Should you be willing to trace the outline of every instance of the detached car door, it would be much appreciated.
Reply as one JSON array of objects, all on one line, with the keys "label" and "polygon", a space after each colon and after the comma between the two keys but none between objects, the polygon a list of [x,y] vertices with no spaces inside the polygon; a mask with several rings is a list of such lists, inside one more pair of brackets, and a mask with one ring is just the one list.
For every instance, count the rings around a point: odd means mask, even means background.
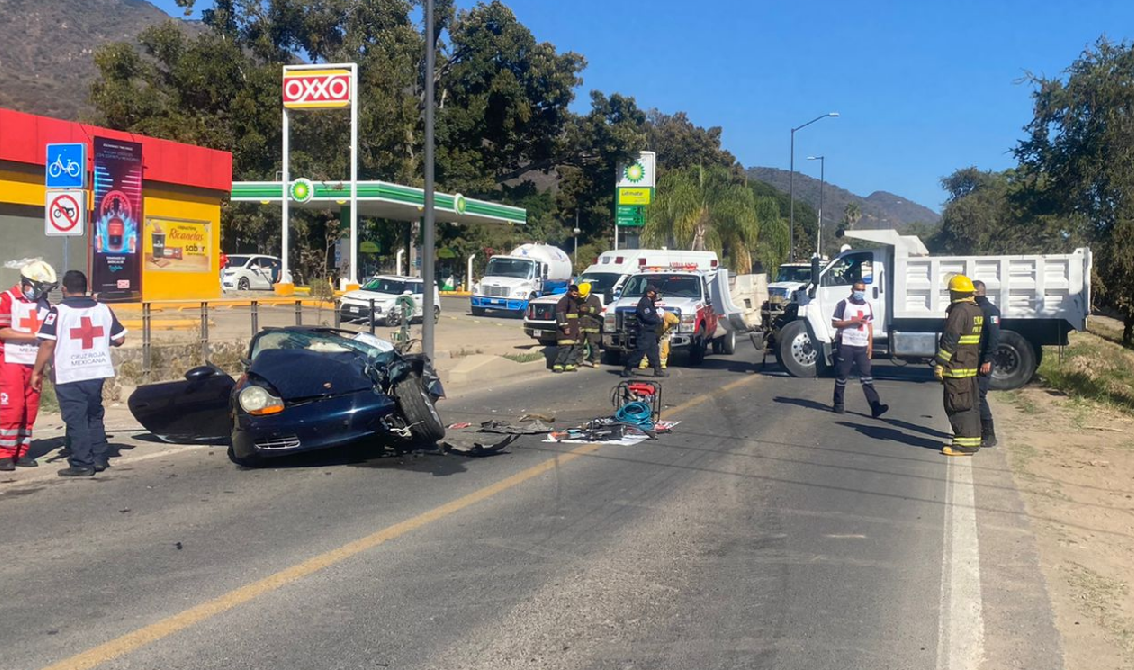
[{"label": "detached car door", "polygon": [[232,377],[217,368],[205,366],[189,370],[184,381],[165,382],[138,387],[128,400],[128,406],[135,419],[148,431],[161,440],[176,443],[228,444],[233,430],[230,399],[235,382]]}]

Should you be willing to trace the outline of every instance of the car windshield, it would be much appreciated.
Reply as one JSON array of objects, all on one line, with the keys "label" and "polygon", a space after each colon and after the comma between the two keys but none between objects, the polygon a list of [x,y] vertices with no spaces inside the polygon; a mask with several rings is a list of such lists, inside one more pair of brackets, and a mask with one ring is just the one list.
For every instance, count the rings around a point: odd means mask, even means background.
[{"label": "car windshield", "polygon": [[530,260],[521,259],[499,258],[491,258],[488,263],[485,271],[484,276],[513,278],[524,279],[534,278],[536,263]]},{"label": "car windshield", "polygon": [[579,279],[579,283],[590,283],[592,293],[601,294],[614,287],[622,275],[617,273],[597,272],[592,273],[584,273]]},{"label": "car windshield", "polygon": [[811,271],[810,267],[788,266],[781,266],[778,271],[775,282],[788,282],[805,283],[810,281],[811,277]]},{"label": "car windshield", "polygon": [[363,286],[363,290],[386,294],[399,295],[409,290],[414,294],[419,294],[422,290],[422,282],[407,282],[403,280],[383,278],[377,278],[372,280]]},{"label": "car windshield", "polygon": [[254,341],[250,355],[250,360],[255,360],[260,353],[267,350],[302,350],[332,353],[357,352],[374,361],[387,361],[397,356],[390,345],[366,333],[360,333],[353,337],[330,331],[292,329],[264,330]]},{"label": "car windshield", "polygon": [[233,268],[239,268],[245,266],[250,256],[234,255],[229,255],[226,267]]},{"label": "car windshield", "polygon": [[639,297],[644,294],[646,286],[653,284],[658,288],[658,292],[661,297],[690,298],[701,298],[701,282],[699,276],[689,275],[655,274],[642,274],[629,279],[621,297]]}]

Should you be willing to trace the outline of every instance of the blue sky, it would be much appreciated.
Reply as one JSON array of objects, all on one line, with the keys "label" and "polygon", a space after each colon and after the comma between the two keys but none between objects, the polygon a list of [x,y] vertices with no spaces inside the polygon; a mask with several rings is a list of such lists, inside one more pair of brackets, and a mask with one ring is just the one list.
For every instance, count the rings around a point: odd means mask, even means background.
[{"label": "blue sky", "polygon": [[[818,163],[805,161],[808,154],[825,154],[827,180],[861,195],[884,189],[938,210],[944,198],[938,179],[957,168],[974,165],[984,169],[1001,169],[1015,164],[1010,152],[1031,117],[1030,86],[1019,81],[1029,72],[1055,77],[1102,34],[1118,41],[1134,38],[1134,3],[1127,0],[985,0],[856,2],[852,1],[774,2],[759,0],[618,2],[611,0],[505,0],[538,39],[583,54],[589,62],[578,98],[584,104],[591,89],[634,95],[641,107],[687,112],[696,124],[724,127],[724,145],[747,166],[789,167],[789,129],[827,111],[839,111],[841,118],[825,120],[796,133],[796,170],[819,177]],[[171,13],[179,13],[173,0],[150,0]]]}]

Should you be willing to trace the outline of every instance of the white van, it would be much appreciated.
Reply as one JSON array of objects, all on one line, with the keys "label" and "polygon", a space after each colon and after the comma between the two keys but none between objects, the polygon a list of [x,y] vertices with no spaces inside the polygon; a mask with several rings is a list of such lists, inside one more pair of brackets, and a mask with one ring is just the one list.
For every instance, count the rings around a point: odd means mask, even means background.
[{"label": "white van", "polygon": [[[599,296],[604,305],[615,299],[628,277],[647,268],[664,268],[698,270],[716,270],[720,262],[715,251],[692,251],[657,249],[633,249],[603,252],[575,281],[576,285],[585,282],[592,284],[592,292]],[[549,345],[555,343],[555,306],[561,296],[548,296],[530,301],[524,319],[523,326],[525,333],[542,344]]]}]

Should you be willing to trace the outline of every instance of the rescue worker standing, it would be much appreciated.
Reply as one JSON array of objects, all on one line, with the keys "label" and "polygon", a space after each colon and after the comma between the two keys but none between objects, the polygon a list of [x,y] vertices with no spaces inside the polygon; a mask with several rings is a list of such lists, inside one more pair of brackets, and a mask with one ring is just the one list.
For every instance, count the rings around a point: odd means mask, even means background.
[{"label": "rescue worker standing", "polygon": [[981,308],[984,318],[980,350],[980,366],[978,379],[980,404],[981,434],[981,447],[994,447],[997,443],[994,427],[994,423],[987,397],[990,387],[993,360],[998,349],[1000,329],[1000,312],[997,306],[988,300],[986,293],[986,286],[983,281],[973,280],[976,304]]},{"label": "rescue worker standing", "polygon": [[109,349],[123,344],[126,332],[109,307],[87,296],[88,284],[83,272],[71,270],[65,274],[62,281],[63,301],[51,309],[39,331],[40,345],[30,383],[38,393],[42,388],[44,371],[48,361],[53,364],[55,389],[61,412],[71,443],[70,467],[60,470],[57,475],[68,477],[91,476],[108,467],[108,446],[103,419],[104,413],[102,393],[105,380],[116,376]]},{"label": "rescue worker standing", "polygon": [[40,393],[32,387],[31,380],[39,343],[37,334],[50,309],[47,296],[56,283],[56,273],[50,265],[40,259],[23,265],[20,283],[0,295],[0,471],[10,471],[18,467],[35,467],[39,464],[27,454],[31,446],[32,430],[38,413]]},{"label": "rescue worker standing", "polygon": [[853,367],[857,364],[862,388],[873,418],[877,418],[889,410],[889,406],[882,403],[873,383],[871,362],[873,335],[873,308],[866,299],[866,286],[861,280],[852,285],[851,295],[837,304],[831,323],[838,331],[837,339],[838,357],[833,403],[833,412],[844,413],[845,386]]},{"label": "rescue worker standing", "polygon": [[954,434],[951,443],[943,448],[942,453],[948,456],[970,456],[977,453],[981,445],[978,370],[980,366],[980,354],[983,313],[974,300],[975,286],[967,276],[956,275],[949,282],[951,303],[948,309],[944,329],[936,356],[935,377],[943,382],[944,391],[943,396],[944,407]]},{"label": "rescue worker standing", "polygon": [[621,373],[621,377],[630,377],[641,361],[645,356],[653,368],[655,377],[668,377],[668,372],[661,367],[657,328],[664,320],[657,312],[656,302],[657,298],[657,287],[651,284],[647,286],[636,307],[635,314],[637,322],[637,336],[635,352],[629,358],[626,366]]},{"label": "rescue worker standing", "polygon": [[592,292],[592,285],[586,281],[579,285],[579,294],[582,301],[579,307],[580,315],[580,346],[579,357],[581,358],[586,350],[584,342],[589,346],[589,356],[586,362],[592,368],[597,367],[601,354],[601,326],[603,305],[599,297]]},{"label": "rescue worker standing", "polygon": [[557,353],[552,370],[556,373],[561,373],[565,371],[577,371],[576,360],[576,351],[579,339],[579,287],[572,284],[557,303],[555,312],[557,331]]}]

